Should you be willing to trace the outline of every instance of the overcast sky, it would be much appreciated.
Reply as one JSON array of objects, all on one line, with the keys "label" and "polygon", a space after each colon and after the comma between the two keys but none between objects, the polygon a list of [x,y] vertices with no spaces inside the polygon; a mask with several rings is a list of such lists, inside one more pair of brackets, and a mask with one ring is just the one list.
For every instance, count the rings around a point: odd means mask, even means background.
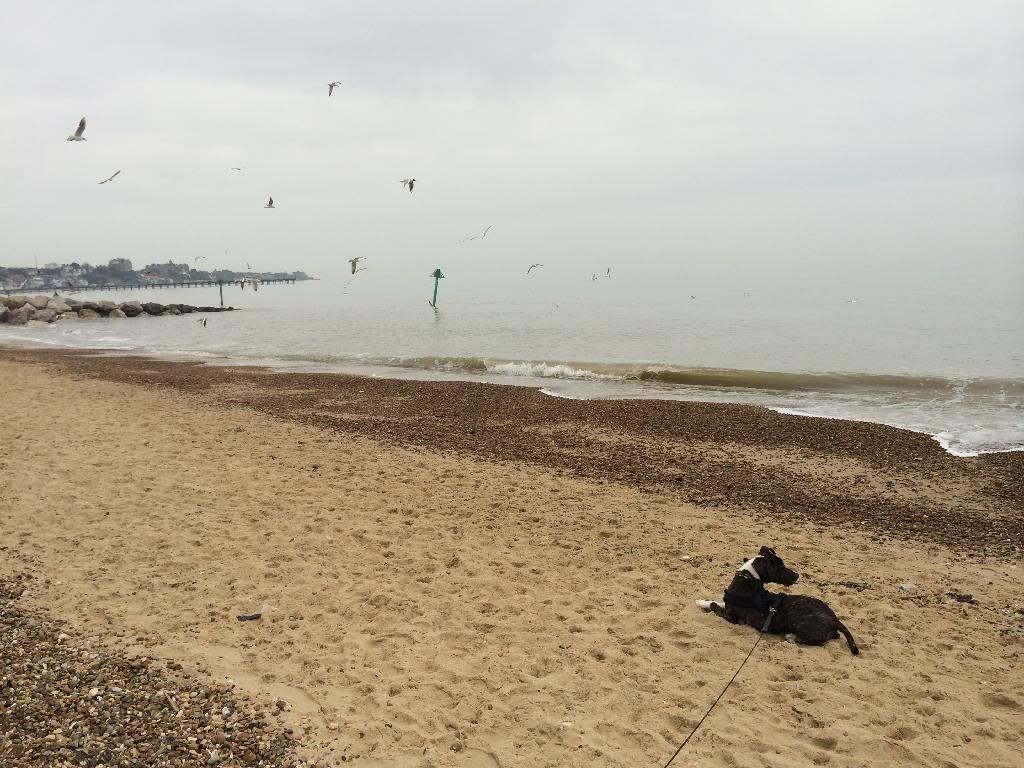
[{"label": "overcast sky", "polygon": [[[368,258],[360,287],[372,296],[420,299],[426,273],[440,265],[459,286],[456,295],[502,299],[558,296],[587,289],[590,275],[612,266],[617,294],[628,298],[794,283],[862,294],[875,284],[953,288],[968,281],[1024,291],[1024,2],[583,2],[214,2],[164,2],[8,3],[0,33],[0,266],[130,258],[135,265],[205,256],[212,267],[302,270],[339,279],[353,255]],[[88,119],[87,142],[65,142],[83,114]],[[494,225],[486,241],[455,242]],[[407,175],[418,179],[412,196],[398,182]],[[546,264],[527,281],[523,273],[532,261]],[[119,168],[123,173],[109,185],[96,184]],[[345,83],[328,99],[326,82]],[[270,194],[279,207],[263,210]]]}]

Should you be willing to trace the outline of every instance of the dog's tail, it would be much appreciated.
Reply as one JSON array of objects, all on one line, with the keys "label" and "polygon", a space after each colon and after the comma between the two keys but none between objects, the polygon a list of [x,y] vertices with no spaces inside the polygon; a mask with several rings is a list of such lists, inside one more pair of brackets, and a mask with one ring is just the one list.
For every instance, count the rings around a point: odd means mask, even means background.
[{"label": "dog's tail", "polygon": [[853,655],[859,655],[859,649],[851,633],[840,620],[836,619],[835,622],[835,629],[844,636]]}]

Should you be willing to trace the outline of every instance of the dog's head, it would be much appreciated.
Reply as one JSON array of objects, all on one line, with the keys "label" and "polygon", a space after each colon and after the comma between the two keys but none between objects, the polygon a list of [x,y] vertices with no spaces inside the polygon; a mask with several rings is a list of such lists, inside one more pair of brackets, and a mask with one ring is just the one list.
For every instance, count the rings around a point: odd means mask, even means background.
[{"label": "dog's head", "polygon": [[799,578],[799,574],[786,566],[782,558],[778,556],[772,548],[761,546],[758,554],[750,563],[750,567],[754,569],[762,581],[766,583],[778,583],[788,586],[794,584]]}]

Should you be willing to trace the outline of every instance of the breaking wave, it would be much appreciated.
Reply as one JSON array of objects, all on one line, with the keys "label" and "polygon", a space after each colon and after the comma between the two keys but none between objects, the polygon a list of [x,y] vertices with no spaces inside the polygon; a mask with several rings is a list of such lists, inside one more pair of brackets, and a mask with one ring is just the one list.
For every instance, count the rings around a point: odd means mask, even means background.
[{"label": "breaking wave", "polygon": [[1024,395],[1024,380],[991,378],[948,378],[933,376],[863,373],[828,373],[788,372],[695,367],[688,368],[650,364],[626,364],[559,361],[517,361],[470,357],[417,357],[361,361],[418,369],[524,377],[605,381],[638,381],[667,386],[710,387],[730,389],[752,389],[783,392],[826,392],[839,393],[869,390],[887,390],[916,393],[923,396],[932,393],[962,398],[966,391],[1009,397]]}]

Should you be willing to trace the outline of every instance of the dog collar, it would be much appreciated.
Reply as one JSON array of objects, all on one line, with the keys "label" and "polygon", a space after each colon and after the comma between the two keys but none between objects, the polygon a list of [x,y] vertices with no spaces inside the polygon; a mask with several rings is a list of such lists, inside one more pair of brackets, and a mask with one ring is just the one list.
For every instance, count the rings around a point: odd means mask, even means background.
[{"label": "dog collar", "polygon": [[760,576],[756,571],[753,566],[754,561],[758,558],[756,556],[745,562],[741,567],[738,572],[744,572],[749,574],[759,581],[762,580]]}]

